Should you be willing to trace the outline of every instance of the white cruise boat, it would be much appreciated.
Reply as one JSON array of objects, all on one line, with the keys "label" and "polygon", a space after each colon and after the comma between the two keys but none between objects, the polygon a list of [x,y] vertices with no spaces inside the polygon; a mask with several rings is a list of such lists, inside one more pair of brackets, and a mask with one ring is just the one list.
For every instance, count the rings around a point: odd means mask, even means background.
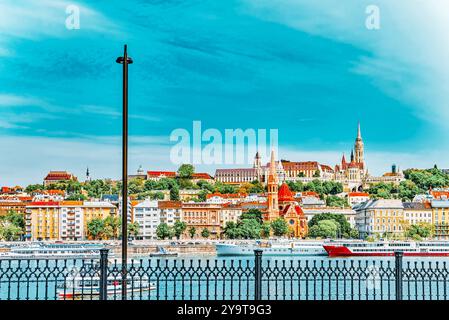
[{"label": "white cruise boat", "polygon": [[[57,291],[58,295],[58,299],[63,300],[70,299],[74,299],[74,300],[87,297],[98,297],[100,294],[100,276],[92,276],[86,275],[82,276],[78,275],[66,279],[65,284]],[[127,282],[127,294],[132,295],[133,294],[137,296],[143,292],[156,289],[156,285],[154,283],[150,283],[147,276],[137,276],[135,277],[128,277]],[[115,276],[110,276],[107,280],[107,295],[110,296],[120,297],[122,292],[122,283],[121,279]]]},{"label": "white cruise boat", "polygon": [[100,252],[99,250],[104,247],[102,245],[90,244],[45,244],[34,244],[27,246],[21,246],[13,247],[7,252],[0,253],[0,259],[95,259],[99,258]]},{"label": "white cruise boat", "polygon": [[216,243],[216,251],[218,256],[250,256],[254,255],[254,250],[259,249],[263,251],[263,255],[278,256],[318,256],[327,255],[327,253],[323,247],[324,242],[318,241],[277,241],[273,242],[269,241],[265,242],[257,241],[254,243]]}]

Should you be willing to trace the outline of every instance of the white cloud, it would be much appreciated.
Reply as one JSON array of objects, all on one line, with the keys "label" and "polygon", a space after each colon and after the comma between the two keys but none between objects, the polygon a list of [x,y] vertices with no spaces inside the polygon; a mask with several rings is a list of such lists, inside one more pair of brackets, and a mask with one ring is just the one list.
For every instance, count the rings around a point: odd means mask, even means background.
[{"label": "white cloud", "polygon": [[39,99],[32,97],[21,96],[12,94],[1,94],[0,92],[0,106],[4,106],[8,107],[15,106],[22,106],[37,105],[41,105],[42,101]]},{"label": "white cloud", "polygon": [[49,0],[26,0],[22,1],[12,0],[3,0],[0,4],[0,27],[2,38],[0,42],[0,56],[9,56],[15,54],[9,47],[8,43],[11,39],[38,40],[50,37],[61,38],[67,37],[75,35],[78,30],[70,30],[66,28],[65,22],[68,15],[66,11],[67,6],[72,5],[78,6],[80,10],[80,30],[84,30],[106,34],[121,34],[118,26],[102,14],[84,5],[71,1]]},{"label": "white cloud", "polygon": [[[353,1],[327,0],[319,1],[297,0],[243,0],[242,11],[267,21],[278,23],[312,34],[353,45],[369,52],[366,56],[361,56],[359,61],[354,62],[355,66],[352,71],[370,77],[375,85],[391,96],[402,101],[415,111],[415,115],[436,124],[442,129],[448,131],[449,110],[448,106],[449,86],[449,45],[446,32],[449,28],[449,2],[437,0],[401,0]],[[368,30],[365,26],[366,6],[376,4],[380,8],[381,30]]]},{"label": "white cloud", "polygon": [[[122,112],[118,110],[111,107],[95,105],[84,105],[79,108],[76,109],[78,110],[82,109],[81,110],[85,112],[113,117],[113,118],[117,118],[122,117]],[[160,118],[151,116],[134,114],[129,114],[129,118],[134,119],[152,122],[157,122],[162,120]]]},{"label": "white cloud", "polygon": [[[0,148],[5,156],[0,157],[0,185],[26,185],[32,183],[40,183],[49,170],[67,170],[78,176],[80,180],[84,179],[86,167],[89,166],[93,178],[118,178],[121,174],[121,142],[120,137],[91,137],[71,139],[62,138],[40,137],[0,136]],[[161,169],[170,166],[170,170],[177,167],[169,165],[169,146],[160,145],[162,137],[131,137],[129,153],[129,172],[133,173],[141,165],[146,169]]]}]

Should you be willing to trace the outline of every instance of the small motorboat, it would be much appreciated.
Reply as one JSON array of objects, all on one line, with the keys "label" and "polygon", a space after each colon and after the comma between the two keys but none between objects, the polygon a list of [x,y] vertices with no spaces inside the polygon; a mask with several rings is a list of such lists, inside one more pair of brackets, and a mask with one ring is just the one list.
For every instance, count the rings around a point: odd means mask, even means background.
[{"label": "small motorboat", "polygon": [[157,252],[153,253],[150,253],[150,257],[177,257],[178,255],[178,253],[174,252],[170,252],[168,251],[164,248],[160,246],[157,247]]}]

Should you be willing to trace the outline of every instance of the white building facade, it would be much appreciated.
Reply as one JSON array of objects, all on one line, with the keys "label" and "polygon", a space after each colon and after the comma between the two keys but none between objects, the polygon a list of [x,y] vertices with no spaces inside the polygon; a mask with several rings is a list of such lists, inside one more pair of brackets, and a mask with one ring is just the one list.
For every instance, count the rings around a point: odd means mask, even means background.
[{"label": "white building facade", "polygon": [[137,236],[137,240],[150,240],[157,239],[156,231],[159,224],[161,220],[160,210],[158,206],[158,200],[146,200],[138,204],[133,207],[133,214],[134,222],[137,222],[139,225],[139,232]]}]

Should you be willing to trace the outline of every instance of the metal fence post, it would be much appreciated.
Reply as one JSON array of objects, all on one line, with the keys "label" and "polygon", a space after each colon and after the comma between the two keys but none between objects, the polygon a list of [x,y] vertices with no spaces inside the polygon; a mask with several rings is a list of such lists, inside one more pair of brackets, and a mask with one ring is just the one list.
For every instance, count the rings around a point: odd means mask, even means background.
[{"label": "metal fence post", "polygon": [[395,278],[396,296],[396,300],[402,300],[402,296],[403,294],[402,289],[403,273],[402,268],[403,252],[395,252]]},{"label": "metal fence post", "polygon": [[262,252],[264,252],[260,249],[256,249],[255,251],[254,249],[255,257],[255,300],[257,301],[262,299],[262,269],[261,271],[262,265]]},{"label": "metal fence post", "polygon": [[108,263],[108,255],[109,249],[104,248],[100,249],[100,300],[107,300],[107,293]]}]

